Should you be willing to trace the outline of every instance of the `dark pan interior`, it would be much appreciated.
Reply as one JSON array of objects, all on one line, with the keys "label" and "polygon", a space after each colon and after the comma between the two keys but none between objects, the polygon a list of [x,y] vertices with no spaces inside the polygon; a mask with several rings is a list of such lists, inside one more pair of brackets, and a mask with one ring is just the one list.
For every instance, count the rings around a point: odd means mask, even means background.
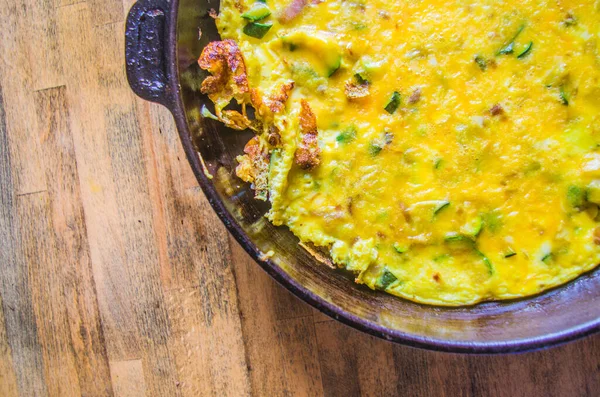
[{"label": "dark pan interior", "polygon": [[[199,110],[203,103],[210,105],[210,101],[198,91],[204,75],[195,62],[206,42],[219,39],[214,23],[207,10],[212,8],[218,11],[218,0],[180,0],[178,10],[177,45],[179,76],[187,126],[180,134],[191,134],[194,144],[214,178],[209,180],[194,160],[192,166],[209,199],[229,229],[252,256],[275,278],[298,296],[341,321],[375,335],[406,344],[439,350],[460,352],[491,353],[529,350],[567,341],[597,331],[600,314],[600,278],[597,271],[587,274],[566,285],[532,298],[502,303],[486,303],[471,307],[451,309],[420,305],[358,286],[352,282],[352,276],[342,271],[334,271],[316,262],[305,250],[298,246],[298,239],[285,228],[270,225],[263,216],[268,208],[265,204],[255,200],[249,186],[237,179],[234,173],[235,159],[252,134],[225,129],[218,121],[200,119]],[[272,250],[274,254],[269,260],[260,255]]]}]

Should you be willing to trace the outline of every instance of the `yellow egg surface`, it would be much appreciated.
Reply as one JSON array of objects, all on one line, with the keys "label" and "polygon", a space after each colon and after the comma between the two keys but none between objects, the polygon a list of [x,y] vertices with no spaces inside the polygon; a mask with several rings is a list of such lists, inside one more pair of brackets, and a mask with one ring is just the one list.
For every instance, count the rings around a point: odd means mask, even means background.
[{"label": "yellow egg surface", "polygon": [[[328,250],[334,264],[354,272],[358,283],[421,303],[452,306],[529,296],[571,280],[600,263],[600,236],[598,208],[600,201],[600,0],[395,0],[315,0],[268,0],[264,2],[224,0],[216,23],[226,46],[219,49],[219,56],[202,53],[201,66],[216,75],[222,71],[219,88],[202,85],[216,105],[216,117],[203,109],[204,114],[218,118],[236,129],[253,128],[257,135],[239,158],[238,176],[254,184],[258,198],[271,201],[268,217],[275,225],[285,225],[302,241]],[[242,114],[223,109],[233,99],[244,106]],[[256,110],[251,118],[245,111],[250,105]]]}]

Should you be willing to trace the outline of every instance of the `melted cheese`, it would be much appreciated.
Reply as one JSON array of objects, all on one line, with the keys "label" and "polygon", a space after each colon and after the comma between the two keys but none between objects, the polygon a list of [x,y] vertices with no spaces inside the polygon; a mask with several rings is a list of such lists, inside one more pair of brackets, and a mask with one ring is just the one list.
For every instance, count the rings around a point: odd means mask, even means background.
[{"label": "melted cheese", "polygon": [[[222,37],[236,40],[247,64],[250,86],[269,96],[289,80],[296,83],[285,109],[269,121],[280,130],[282,144],[272,153],[269,178],[272,223],[286,225],[302,241],[328,248],[335,263],[356,273],[358,282],[424,304],[456,305],[527,296],[566,282],[595,267],[600,260],[600,247],[594,243],[599,199],[600,169],[600,0],[536,0],[502,1],[492,0],[326,1],[307,4],[297,16],[284,24],[277,19],[289,6],[290,0],[266,0],[272,14],[261,22],[274,24],[260,40],[242,33],[248,21],[239,16],[254,5],[251,1],[223,1],[218,24]],[[321,165],[309,171],[297,167],[292,159],[299,140],[298,119],[301,98],[307,100],[317,117]],[[348,99],[348,85],[360,85],[369,95]],[[385,110],[396,91],[401,97],[394,112]]]}]

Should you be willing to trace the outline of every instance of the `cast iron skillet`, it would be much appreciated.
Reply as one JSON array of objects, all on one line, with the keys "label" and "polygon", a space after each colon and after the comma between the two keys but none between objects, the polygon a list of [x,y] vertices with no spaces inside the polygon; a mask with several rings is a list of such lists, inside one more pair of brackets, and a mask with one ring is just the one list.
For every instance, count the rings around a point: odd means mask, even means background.
[{"label": "cast iron skillet", "polygon": [[[208,41],[219,40],[213,19],[208,15],[210,9],[218,10],[219,0],[141,0],[130,10],[126,27],[126,58],[128,79],[133,91],[142,98],[165,105],[173,114],[185,152],[199,183],[212,206],[229,231],[264,270],[298,297],[341,322],[368,333],[388,340],[412,346],[441,351],[468,353],[501,353],[526,351],[563,343],[596,332],[600,329],[600,272],[589,273],[566,285],[532,298],[502,303],[485,303],[473,307],[450,309],[417,304],[358,286],[352,282],[352,276],[342,271],[334,271],[320,264],[297,244],[298,240],[285,228],[273,227],[262,216],[268,208],[254,199],[249,187],[234,176],[235,160],[251,134],[232,131],[212,120],[203,120],[199,114],[200,104],[211,102],[199,92],[199,84],[205,76],[195,63],[203,47]],[[201,158],[214,178],[210,179],[204,171]],[[264,254],[270,251],[275,254],[270,258]]]}]

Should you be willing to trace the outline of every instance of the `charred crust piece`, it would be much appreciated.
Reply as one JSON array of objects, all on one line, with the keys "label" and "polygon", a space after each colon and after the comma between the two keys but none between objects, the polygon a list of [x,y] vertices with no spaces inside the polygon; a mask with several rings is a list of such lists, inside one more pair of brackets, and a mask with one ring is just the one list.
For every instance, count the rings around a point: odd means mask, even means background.
[{"label": "charred crust piece", "polygon": [[414,104],[420,101],[422,92],[420,88],[416,88],[418,89],[415,89],[409,98],[408,101],[409,104]]},{"label": "charred crust piece", "polygon": [[220,119],[226,126],[238,130],[243,130],[252,127],[252,121],[242,114],[236,111],[232,110],[223,110]]},{"label": "charred crust piece", "polygon": [[243,95],[249,91],[248,80],[244,60],[238,46],[233,40],[227,39],[228,40],[210,42],[204,49],[198,61],[199,66],[212,74],[204,80],[201,86],[202,93],[210,95],[213,94],[221,94],[226,97],[231,98],[242,99]]},{"label": "charred crust piece", "polygon": [[504,110],[502,106],[499,104],[494,104],[490,110],[490,114],[493,116],[501,116],[504,114]]},{"label": "charred crust piece", "polygon": [[367,84],[361,84],[354,82],[348,82],[345,86],[345,95],[350,99],[358,99],[363,98],[369,95],[369,89]]},{"label": "charred crust piece", "polygon": [[261,93],[256,89],[251,87],[250,92],[250,98],[252,106],[253,106],[257,113],[264,117],[265,115],[265,106]]},{"label": "charred crust piece", "polygon": [[259,139],[256,135],[245,146],[244,151],[245,155],[236,157],[239,164],[236,168],[236,175],[243,180],[252,184],[255,191],[255,196],[257,199],[266,200],[268,193],[268,170],[269,164],[267,151],[262,148]]},{"label": "charred crust piece", "polygon": [[306,100],[301,100],[301,108],[299,121],[301,137],[301,140],[295,153],[295,162],[303,169],[309,170],[319,165],[320,161],[319,157],[320,151],[318,144],[318,134],[316,120],[316,116],[315,116]]},{"label": "charred crust piece", "polygon": [[365,80],[358,74],[357,74],[345,84],[345,95],[350,99],[358,99],[363,98],[369,95],[369,82]]},{"label": "charred crust piece", "polygon": [[270,145],[274,147],[280,146],[281,144],[281,136],[279,132],[275,126],[271,125],[269,129],[267,140]]},{"label": "charred crust piece", "polygon": [[[198,61],[199,66],[212,74],[203,81],[201,87],[201,92],[208,95],[215,104],[215,114],[228,127],[240,130],[253,127],[251,121],[246,117],[245,106],[248,100],[249,85],[244,60],[237,44],[232,40],[224,40],[209,43],[204,49]],[[234,98],[242,105],[243,113],[231,110],[221,110]]]},{"label": "charred crust piece", "polygon": [[284,109],[287,100],[292,89],[294,88],[295,84],[294,82],[288,82],[290,83],[283,84],[280,89],[279,92],[269,97],[269,105],[268,105],[270,109],[273,113],[277,113]]},{"label": "charred crust piece", "polygon": [[267,98],[263,98],[262,94],[256,89],[250,89],[250,97],[252,105],[261,117],[269,117],[271,113],[277,113],[283,110],[291,92],[295,85],[294,81],[283,84],[279,89],[279,92],[276,93]]}]

